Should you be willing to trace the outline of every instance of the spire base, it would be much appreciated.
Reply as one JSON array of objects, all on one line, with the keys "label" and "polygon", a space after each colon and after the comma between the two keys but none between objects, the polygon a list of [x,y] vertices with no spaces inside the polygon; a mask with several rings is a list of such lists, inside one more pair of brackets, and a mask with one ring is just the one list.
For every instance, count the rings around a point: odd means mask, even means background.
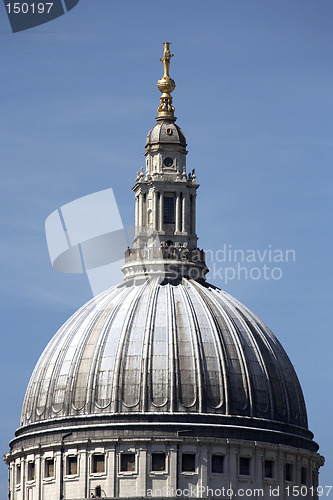
[{"label": "spire base", "polygon": [[162,119],[166,118],[173,119],[174,117],[174,113],[175,109],[172,105],[172,98],[170,94],[166,93],[162,93],[161,97],[160,98],[160,105],[158,109],[159,116],[161,120]]},{"label": "spire base", "polygon": [[177,119],[178,118],[174,116],[169,114],[168,112],[159,112],[159,115],[155,117],[156,121],[161,121],[163,120],[171,122],[175,122]]}]

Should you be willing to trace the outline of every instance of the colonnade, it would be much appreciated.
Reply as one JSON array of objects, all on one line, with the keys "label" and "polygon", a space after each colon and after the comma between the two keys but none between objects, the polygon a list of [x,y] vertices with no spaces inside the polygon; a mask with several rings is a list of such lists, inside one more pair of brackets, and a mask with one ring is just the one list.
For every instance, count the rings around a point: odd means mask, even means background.
[{"label": "colonnade", "polygon": [[[148,218],[148,194],[141,191],[135,196],[135,219],[136,233],[141,232],[141,228],[145,227],[150,228],[154,231],[163,231],[164,223],[164,198],[167,192],[160,190],[154,189],[152,193],[152,203],[150,221]],[[175,197],[175,215],[174,230],[176,234],[182,233],[185,234],[195,234],[196,230],[196,193],[189,194],[188,191],[169,194]]]}]

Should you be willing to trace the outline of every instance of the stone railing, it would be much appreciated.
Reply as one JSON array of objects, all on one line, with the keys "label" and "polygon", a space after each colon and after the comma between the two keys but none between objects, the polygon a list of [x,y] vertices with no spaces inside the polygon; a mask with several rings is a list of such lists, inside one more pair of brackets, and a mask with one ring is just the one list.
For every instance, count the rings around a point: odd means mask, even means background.
[{"label": "stone railing", "polygon": [[205,254],[204,250],[198,249],[190,249],[182,247],[163,246],[159,248],[153,247],[146,247],[138,249],[134,249],[128,248],[125,253],[125,263],[129,263],[136,260],[149,260],[170,259],[180,261],[184,261],[196,263],[205,263]]}]

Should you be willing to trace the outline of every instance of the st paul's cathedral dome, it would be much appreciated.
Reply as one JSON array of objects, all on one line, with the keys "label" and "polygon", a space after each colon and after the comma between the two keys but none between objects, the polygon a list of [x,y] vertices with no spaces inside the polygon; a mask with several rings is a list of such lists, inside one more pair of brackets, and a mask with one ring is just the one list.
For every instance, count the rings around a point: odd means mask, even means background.
[{"label": "st paul's cathedral dome", "polygon": [[166,42],[163,57],[164,76],[158,82],[161,98],[156,125],[148,134],[146,145],[146,172],[138,172],[133,190],[135,194],[135,234],[132,247],[126,251],[123,282],[103,292],[79,309],[57,332],[45,349],[34,370],[25,395],[20,425],[5,457],[10,469],[9,490],[11,500],[85,499],[94,496],[106,498],[195,496],[205,498],[219,497],[223,488],[235,494],[242,489],[260,488],[263,498],[270,498],[270,488],[279,488],[279,498],[283,499],[289,496],[288,486],[305,487],[303,498],[314,498],[318,482],[318,471],[323,462],[307,422],[307,414],[301,387],[292,364],[282,346],[270,330],[255,314],[233,297],[206,281],[205,252],[197,247],[196,222],[196,194],[198,187],[195,171],[186,172],[186,138],[176,123],[171,94],[176,85],[169,75],[171,53]]}]

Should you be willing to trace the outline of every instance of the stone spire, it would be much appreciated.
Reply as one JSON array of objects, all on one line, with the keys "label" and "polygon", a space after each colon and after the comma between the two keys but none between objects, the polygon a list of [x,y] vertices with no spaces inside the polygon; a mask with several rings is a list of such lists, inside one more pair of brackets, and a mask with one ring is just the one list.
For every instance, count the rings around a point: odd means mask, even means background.
[{"label": "stone spire", "polygon": [[173,56],[169,49],[170,42],[165,42],[162,61],[164,68],[164,74],[157,84],[161,93],[161,104],[158,110],[157,124],[149,131],[145,147],[146,167],[145,174],[142,167],[137,173],[136,182],[133,188],[135,195],[135,236],[133,240],[133,248],[127,251],[124,269],[125,280],[141,280],[153,276],[159,276],[163,279],[175,283],[183,277],[204,280],[207,272],[203,250],[197,249],[196,220],[196,192],[199,186],[196,182],[196,177],[194,169],[189,173],[186,172],[186,139],[180,127],[176,125],[171,94],[175,87],[175,82],[169,75],[170,60]]}]

